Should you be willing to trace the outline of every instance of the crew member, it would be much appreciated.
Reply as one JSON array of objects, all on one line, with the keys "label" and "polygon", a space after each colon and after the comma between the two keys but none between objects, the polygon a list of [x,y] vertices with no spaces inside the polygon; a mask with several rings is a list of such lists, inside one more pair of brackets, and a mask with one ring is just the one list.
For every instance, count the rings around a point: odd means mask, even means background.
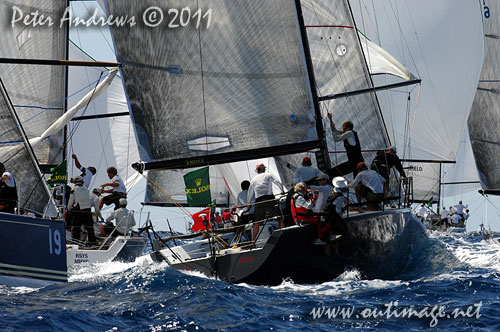
[{"label": "crew member", "polygon": [[0,212],[11,213],[15,213],[15,209],[17,205],[18,199],[16,182],[11,172],[7,171],[3,163],[0,163],[0,172],[1,176],[0,183]]},{"label": "crew member", "polygon": [[[111,213],[106,220],[107,228],[107,236],[110,232],[113,237],[127,235],[132,229],[132,227],[136,225],[135,219],[132,211],[130,211],[126,208],[127,204],[127,200],[124,198],[119,198],[119,208]],[[116,225],[114,228],[111,221],[115,220]]]},{"label": "crew member", "polygon": [[[111,182],[107,183],[101,185],[101,193],[110,193],[112,194],[101,198],[99,206],[101,210],[104,204],[108,205],[115,204],[115,210],[119,209],[119,198],[127,198],[126,189],[122,179],[117,175],[117,169],[114,167],[109,167],[107,170],[107,174]],[[111,187],[111,189],[104,189],[107,187]]]},{"label": "crew member", "polygon": [[361,151],[359,139],[357,133],[353,130],[354,126],[351,121],[344,122],[342,126],[342,131],[337,130],[333,122],[331,113],[328,113],[330,124],[334,141],[337,142],[343,141],[348,160],[346,162],[342,163],[327,171],[328,174],[331,178],[339,176],[344,176],[351,173],[356,176],[358,172],[357,168],[357,164],[364,161]]},{"label": "crew member", "polygon": [[[283,193],[283,186],[280,181],[276,179],[272,174],[266,172],[266,168],[264,164],[257,164],[256,169],[257,175],[252,180],[249,187],[247,201],[255,204],[255,212],[254,217],[256,222],[262,221],[268,218],[280,215],[274,195],[272,185],[274,183],[280,187]],[[255,241],[258,234],[259,224],[255,223],[253,229],[253,240]],[[282,228],[283,226],[283,222],[281,218],[277,218]]]},{"label": "crew member", "polygon": [[80,240],[80,236],[81,226],[83,225],[87,231],[88,241],[95,244],[96,240],[93,224],[93,221],[91,211],[91,207],[92,203],[90,197],[88,189],[84,186],[84,182],[82,177],[79,176],[74,179],[75,186],[71,193],[68,205],[73,218],[72,222],[73,222],[71,230],[72,238],[76,240]]},{"label": "crew member", "polygon": [[389,176],[391,168],[394,166],[402,178],[406,178],[404,170],[400,160],[396,153],[396,146],[392,146],[386,151],[377,151],[377,154],[372,163],[370,168],[376,171],[385,179],[384,184],[384,195],[386,198],[389,191]]},{"label": "crew member", "polygon": [[376,201],[384,199],[383,184],[384,179],[376,172],[367,168],[365,162],[361,162],[356,166],[359,172],[353,181],[347,186],[350,188],[354,187],[358,203],[360,203],[362,198],[363,198],[367,201],[367,205],[373,209],[378,210],[379,208],[378,203],[369,201]]},{"label": "crew member", "polygon": [[84,182],[83,185],[87,188],[89,188],[91,183],[92,176],[96,174],[96,168],[92,166],[89,166],[86,168],[81,165],[76,154],[72,154],[72,158],[74,159],[75,165],[78,169],[82,172],[80,176],[82,177]]},{"label": "crew member", "polygon": [[314,178],[316,178],[322,174],[324,174],[322,172],[317,169],[312,167],[312,163],[311,158],[307,157],[305,157],[302,162],[302,166],[298,168],[295,172],[294,179],[294,184],[301,182],[305,182]]}]

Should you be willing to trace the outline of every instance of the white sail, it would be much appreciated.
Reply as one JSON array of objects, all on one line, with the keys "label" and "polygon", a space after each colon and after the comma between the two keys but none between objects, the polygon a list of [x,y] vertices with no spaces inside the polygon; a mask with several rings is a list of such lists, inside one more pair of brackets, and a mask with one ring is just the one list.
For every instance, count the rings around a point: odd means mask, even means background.
[{"label": "white sail", "polygon": [[369,67],[370,75],[384,74],[393,75],[408,81],[417,78],[412,73],[395,58],[381,47],[369,40],[362,34],[358,33],[361,43]]},{"label": "white sail", "polygon": [[[93,177],[92,187],[109,181],[105,171],[108,166],[116,166],[119,175],[123,178],[128,189],[136,183],[137,173],[129,166],[139,159],[135,137],[129,116],[123,116],[77,121],[70,122],[68,130],[69,134],[68,164],[69,176],[75,176],[81,173],[71,165],[71,154],[76,153],[83,166],[95,166],[99,173]],[[123,88],[123,84],[120,77],[116,77],[104,91],[76,114],[85,116],[115,114],[129,112]],[[71,67],[69,74],[69,95],[68,106],[73,107],[87,94],[92,93],[104,69],[97,68]],[[94,60],[74,45],[70,43],[70,59],[75,60],[93,61]]]},{"label": "white sail", "polygon": [[[410,88],[378,93],[391,139],[397,145],[399,156],[409,159],[454,161],[460,144],[468,115],[472,103],[481,65],[481,59],[477,55],[482,53],[483,45],[481,26],[480,7],[476,1],[472,1],[460,3],[460,10],[456,10],[457,5],[455,1],[440,1],[438,6],[436,1],[426,0],[409,2],[397,10],[394,6],[382,1],[362,1],[350,2],[360,31],[391,54],[396,56],[408,68],[422,79],[421,85],[413,90],[409,106],[407,107]],[[373,77],[376,84],[386,84],[396,82],[396,78],[386,77]],[[425,18],[425,24],[415,24],[416,21]],[[433,15],[428,15],[429,7],[434,9]]]}]

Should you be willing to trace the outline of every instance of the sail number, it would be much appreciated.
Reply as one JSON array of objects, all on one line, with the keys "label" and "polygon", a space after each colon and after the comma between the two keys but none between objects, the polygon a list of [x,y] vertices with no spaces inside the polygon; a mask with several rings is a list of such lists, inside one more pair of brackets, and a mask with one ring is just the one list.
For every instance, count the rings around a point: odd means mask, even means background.
[{"label": "sail number", "polygon": [[53,254],[60,255],[61,253],[62,248],[61,237],[60,231],[56,229],[53,232],[51,228],[49,228],[49,254]]},{"label": "sail number", "polygon": [[487,19],[491,18],[490,17],[490,10],[486,3],[486,0],[483,0],[484,17]]},{"label": "sail number", "polygon": [[185,27],[193,22],[196,29],[206,25],[207,30],[210,26],[212,17],[212,9],[209,9],[204,13],[201,8],[193,12],[188,6],[181,9],[172,8],[165,11],[164,10],[159,7],[154,6],[146,9],[143,14],[143,21],[146,26],[151,27],[159,27],[164,21],[166,11],[167,15],[167,26],[171,29]]}]

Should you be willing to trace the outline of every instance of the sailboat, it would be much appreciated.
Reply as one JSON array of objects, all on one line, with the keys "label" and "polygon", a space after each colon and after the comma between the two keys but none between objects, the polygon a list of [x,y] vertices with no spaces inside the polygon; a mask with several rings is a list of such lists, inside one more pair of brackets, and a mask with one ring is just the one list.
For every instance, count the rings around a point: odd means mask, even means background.
[{"label": "sailboat", "polygon": [[[200,7],[186,4],[182,25],[170,30],[147,28],[112,28],[118,59],[124,66],[121,71],[137,136],[141,161],[132,166],[140,172],[210,166],[261,158],[277,157],[294,161],[298,154],[316,150],[316,162],[319,167],[328,167],[328,147],[333,141],[324,128],[321,102],[334,112],[335,122],[350,116],[359,124],[363,146],[381,149],[388,147],[389,142],[359,37],[347,1],[278,1],[209,1]],[[333,279],[349,267],[358,268],[366,278],[395,278],[406,264],[414,236],[423,236],[422,227],[405,208],[349,216],[347,235],[338,240],[335,248],[314,246],[315,226],[309,225],[277,229],[270,219],[261,229],[261,237],[254,243],[235,242],[237,230],[230,230],[225,234],[210,233],[207,238],[184,245],[157,250],[153,256],[166,260],[174,269],[199,271],[229,282],[246,282],[256,284],[279,284],[286,277],[300,283],[321,282]],[[107,1],[107,12],[115,17],[138,11],[142,5],[138,2]],[[193,25],[184,24],[188,12],[206,18]],[[416,83],[411,80],[384,88]],[[213,16],[208,27],[208,12]],[[153,2],[161,7],[166,3]]]},{"label": "sailboat", "polygon": [[[78,263],[90,263],[120,259],[131,260],[141,253],[146,243],[144,237],[133,239],[129,236],[120,238],[109,245],[101,246],[87,253],[74,245],[66,247],[66,233],[64,221],[60,220],[61,211],[57,211],[53,194],[48,190],[43,173],[60,163],[64,158],[65,130],[56,130],[57,126],[64,128],[64,121],[69,121],[69,112],[63,115],[67,108],[66,99],[67,71],[65,65],[109,66],[117,64],[61,61],[68,58],[68,30],[57,25],[40,29],[21,24],[12,27],[4,20],[8,18],[6,14],[0,21],[4,27],[0,41],[2,91],[0,98],[1,108],[2,144],[0,148],[1,161],[15,176],[19,200],[18,215],[0,213],[0,222],[2,226],[0,256],[0,282],[9,285],[43,286],[51,283],[68,281],[67,267],[74,265],[78,256]],[[25,12],[41,12],[48,16],[55,18],[63,12],[67,5],[65,1],[48,0],[44,1],[19,1],[15,3],[1,3],[0,8],[6,13],[12,10],[13,4]],[[90,102],[94,95],[80,102]],[[135,246],[126,246],[132,242]]]}]

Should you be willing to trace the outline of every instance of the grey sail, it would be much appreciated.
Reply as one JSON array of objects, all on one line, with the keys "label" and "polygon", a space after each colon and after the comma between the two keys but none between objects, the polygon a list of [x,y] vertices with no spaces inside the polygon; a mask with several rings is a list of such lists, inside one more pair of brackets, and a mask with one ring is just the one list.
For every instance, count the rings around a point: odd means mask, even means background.
[{"label": "grey sail", "polygon": [[[373,87],[373,85],[352,14],[347,0],[301,0],[318,93],[319,97],[334,94],[355,91]],[[334,122],[339,130],[344,121],[352,121],[359,137],[362,149],[367,150],[384,148],[389,145],[389,140],[382,117],[380,108],[375,92],[340,99],[321,102],[322,116],[326,119],[327,113],[332,113]],[[343,144],[334,142],[327,119],[324,123],[330,157],[333,165],[343,162],[347,159]],[[292,181],[293,171],[285,166],[288,163],[300,167],[300,161],[306,154],[292,156],[280,157],[282,168],[288,183]],[[372,152],[363,154],[368,165],[376,154]],[[315,119],[310,119],[312,127]]]},{"label": "grey sail", "polygon": [[[4,27],[9,26],[8,30],[3,28],[0,38],[0,57],[27,59],[54,59],[61,60],[65,58],[67,36],[65,27],[60,27],[58,20],[63,14],[67,1],[59,0],[13,0],[0,2],[0,25]],[[37,137],[42,133],[57,119],[63,114],[65,90],[65,69],[61,66],[20,65],[2,64],[0,68],[0,74],[14,106],[16,112],[25,129],[28,138]],[[63,133],[53,136],[35,149],[35,153],[41,164],[57,164],[64,158],[61,150],[63,143]],[[39,15],[50,17],[54,20],[52,27],[47,23],[43,26],[26,25],[20,20],[11,27],[14,5],[25,15],[38,11]]]},{"label": "grey sail", "polygon": [[0,79],[0,133],[0,160],[5,166],[14,176],[16,182],[18,195],[18,204],[21,209],[42,214],[49,201],[49,193],[43,177],[39,169],[38,164],[27,141],[23,132],[23,128],[19,123],[3,84]]},{"label": "grey sail", "polygon": [[[203,18],[198,29],[194,23],[171,30],[165,26],[154,28],[142,26],[113,28],[113,35],[119,61],[125,65],[122,70],[138,141],[141,159],[147,163],[160,162],[163,168],[177,168],[250,159],[264,156],[305,151],[318,146],[316,131],[311,124],[314,112],[294,2],[286,0],[247,1],[242,0],[172,1],[150,1],[136,2],[111,0],[107,2],[109,14],[117,16],[140,12],[149,6],[158,6],[166,12],[168,8],[190,8],[191,14],[200,10]],[[210,8],[212,16],[209,27],[206,14]]]},{"label": "grey sail", "polygon": [[468,120],[468,126],[471,145],[482,188],[489,193],[500,194],[500,133],[498,129],[500,126],[500,116],[499,112],[500,102],[500,63],[497,56],[500,52],[500,21],[498,16],[500,13],[500,2],[488,2],[488,7],[484,8],[484,60],[479,82],[471,110]]}]

